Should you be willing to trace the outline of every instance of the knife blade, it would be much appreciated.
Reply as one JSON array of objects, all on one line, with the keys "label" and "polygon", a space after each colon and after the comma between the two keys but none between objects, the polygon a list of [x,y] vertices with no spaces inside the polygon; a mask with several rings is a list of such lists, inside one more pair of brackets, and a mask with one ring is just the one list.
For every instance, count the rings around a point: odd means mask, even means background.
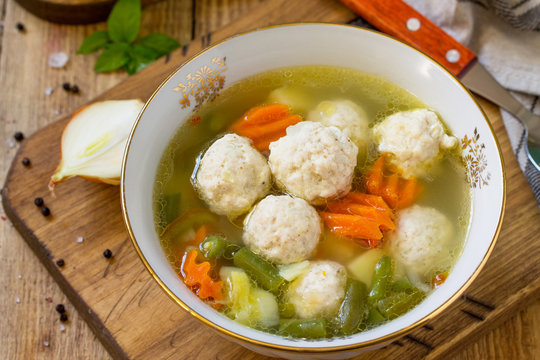
[{"label": "knife blade", "polygon": [[[451,72],[469,89],[505,109],[522,121],[527,129],[529,137],[529,147],[540,145],[540,117],[531,113],[494,79],[492,75],[479,63],[475,53],[457,41],[413,8],[401,0],[339,0],[344,4],[380,31],[395,37],[415,47],[429,55]],[[533,162],[540,171],[540,156],[534,156]]]}]

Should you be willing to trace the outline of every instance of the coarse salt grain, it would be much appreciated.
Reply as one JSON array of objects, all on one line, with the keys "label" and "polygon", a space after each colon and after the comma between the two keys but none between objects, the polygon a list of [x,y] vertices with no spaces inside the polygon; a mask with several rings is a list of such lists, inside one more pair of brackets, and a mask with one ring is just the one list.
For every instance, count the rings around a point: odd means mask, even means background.
[{"label": "coarse salt grain", "polygon": [[16,297],[15,300],[16,303],[20,303],[21,301],[19,297]]},{"label": "coarse salt grain", "polygon": [[48,341],[44,341],[43,344],[46,348],[47,347],[49,346],[49,342]]},{"label": "coarse salt grain", "polygon": [[63,68],[66,64],[69,59],[66,53],[62,52],[54,52],[49,55],[48,64],[50,67],[55,68]]},{"label": "coarse salt grain", "polygon": [[53,93],[54,89],[53,87],[49,87],[44,90],[45,95],[49,96],[50,95]]},{"label": "coarse salt grain", "polygon": [[59,330],[62,332],[66,331],[65,330],[65,326],[62,324],[59,325]]},{"label": "coarse salt grain", "polygon": [[22,275],[20,274],[18,274],[17,277],[18,279],[22,279]]},{"label": "coarse salt grain", "polygon": [[76,240],[77,243],[82,243],[84,239],[83,238],[82,236],[78,236]]},{"label": "coarse salt grain", "polygon": [[7,140],[8,147],[11,148],[15,147],[15,143],[11,138],[10,136]]},{"label": "coarse salt grain", "polygon": [[54,115],[58,115],[62,112],[58,109],[55,109],[53,112]]}]

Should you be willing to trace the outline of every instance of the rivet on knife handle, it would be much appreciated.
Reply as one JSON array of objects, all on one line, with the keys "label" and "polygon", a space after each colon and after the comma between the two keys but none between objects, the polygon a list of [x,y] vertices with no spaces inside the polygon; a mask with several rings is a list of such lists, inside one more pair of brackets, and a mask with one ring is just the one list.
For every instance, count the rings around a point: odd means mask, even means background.
[{"label": "rivet on knife handle", "polygon": [[432,57],[457,76],[470,64],[476,60],[475,54],[466,47],[447,34],[435,24],[404,2],[400,0],[340,0],[344,4],[376,28],[384,32],[416,47]]}]

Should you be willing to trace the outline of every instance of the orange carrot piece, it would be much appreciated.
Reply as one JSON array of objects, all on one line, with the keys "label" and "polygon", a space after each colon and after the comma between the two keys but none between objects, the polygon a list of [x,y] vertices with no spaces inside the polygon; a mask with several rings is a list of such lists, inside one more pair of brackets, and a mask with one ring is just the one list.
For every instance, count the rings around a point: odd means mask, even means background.
[{"label": "orange carrot piece", "polygon": [[249,137],[254,140],[268,135],[276,133],[280,133],[289,126],[293,125],[301,121],[303,119],[298,115],[293,115],[287,114],[282,118],[268,123],[249,126],[244,126],[239,129],[237,133],[243,136]]},{"label": "orange carrot piece", "polygon": [[398,201],[400,196],[399,191],[400,178],[396,174],[392,174],[385,179],[385,183],[381,190],[382,194],[381,195],[388,205],[392,208],[396,208]]},{"label": "orange carrot piece", "polygon": [[209,233],[209,229],[207,225],[201,225],[197,230],[194,235],[193,239],[185,243],[185,246],[191,246],[198,247],[203,240],[207,237]]},{"label": "orange carrot piece", "polygon": [[230,126],[230,130],[234,131],[239,135],[247,137],[253,140],[255,147],[261,151],[267,150],[270,143],[286,135],[286,128],[303,120],[299,115],[294,115],[290,114],[288,105],[279,104],[273,104],[265,106],[259,106],[251,109],[245,115]]},{"label": "orange carrot piece", "polygon": [[368,205],[364,205],[342,201],[336,201],[338,202],[328,203],[328,210],[334,213],[348,214],[361,216],[372,221],[376,222],[380,227],[384,229],[391,230],[395,229],[395,225],[389,216],[384,211]]},{"label": "orange carrot piece", "polygon": [[207,274],[211,269],[210,263],[206,261],[199,263],[195,262],[198,254],[197,250],[191,250],[185,255],[182,267],[182,271],[185,284],[193,289],[198,297],[204,300],[212,299],[215,300],[220,300],[222,297],[221,287],[222,289],[222,281],[215,281]]},{"label": "orange carrot piece", "polygon": [[444,283],[448,276],[449,275],[448,272],[443,272],[433,277],[432,282],[432,284],[433,288],[437,288],[441,286]]},{"label": "orange carrot piece", "polygon": [[321,212],[320,214],[323,220],[329,229],[342,236],[343,236],[355,239],[366,239],[381,240],[383,235],[382,234],[377,223],[361,216],[345,214],[340,214],[325,212]]},{"label": "orange carrot piece", "polygon": [[195,234],[194,241],[195,245],[197,246],[208,236],[208,232],[206,227],[207,226],[203,225],[199,227]]},{"label": "orange carrot piece", "polygon": [[366,187],[368,192],[372,194],[380,195],[383,184],[384,178],[383,179],[384,173],[385,159],[382,155],[373,165],[367,175],[366,182]]},{"label": "orange carrot piece", "polygon": [[404,180],[402,187],[401,187],[399,199],[396,208],[401,209],[412,205],[422,191],[422,187],[415,178],[414,178]]},{"label": "orange carrot piece", "polygon": [[390,164],[385,164],[385,157],[381,156],[373,165],[366,177],[366,188],[369,193],[375,195],[380,195],[392,209],[400,209],[411,205],[415,202],[421,191],[422,187],[415,178],[405,179],[401,178],[401,170]]},{"label": "orange carrot piece", "polygon": [[251,123],[263,124],[274,121],[281,118],[289,113],[289,106],[284,104],[271,104],[269,105],[257,106],[249,110],[244,116],[245,121]]},{"label": "orange carrot piece", "polygon": [[240,119],[235,122],[230,126],[230,130],[235,132],[240,131],[246,127],[256,125],[262,125],[268,123],[273,122],[289,115],[290,115],[288,105],[278,104],[270,104],[272,105],[258,106],[253,108],[247,111]]},{"label": "orange carrot piece", "polygon": [[357,192],[350,192],[346,197],[341,200],[346,200],[363,205],[371,206],[380,210],[384,212],[393,220],[394,215],[392,211],[388,205],[381,196],[377,195],[368,194]]}]

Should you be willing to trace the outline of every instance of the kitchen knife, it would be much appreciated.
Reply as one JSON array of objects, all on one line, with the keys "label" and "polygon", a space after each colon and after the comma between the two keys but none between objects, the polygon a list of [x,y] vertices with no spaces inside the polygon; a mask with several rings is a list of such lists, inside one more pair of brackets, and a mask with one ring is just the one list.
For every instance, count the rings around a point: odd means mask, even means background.
[{"label": "kitchen knife", "polygon": [[484,67],[478,62],[475,54],[465,46],[454,39],[433,23],[402,0],[339,0],[344,4],[376,28],[409,44],[428,54],[460,79],[463,84],[472,91],[482,96],[505,109],[511,113],[522,122],[528,131],[530,157],[540,171],[540,154],[537,147],[540,143],[540,117],[531,113],[494,79]]}]

